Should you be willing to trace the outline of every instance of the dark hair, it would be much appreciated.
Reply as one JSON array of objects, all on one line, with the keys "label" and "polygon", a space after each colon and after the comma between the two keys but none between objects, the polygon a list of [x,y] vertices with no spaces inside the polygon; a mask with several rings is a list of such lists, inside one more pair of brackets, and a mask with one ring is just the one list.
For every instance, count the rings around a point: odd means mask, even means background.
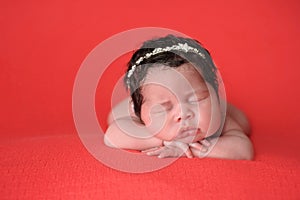
[{"label": "dark hair", "polygon": [[[191,63],[202,72],[202,75],[205,81],[209,83],[213,87],[218,95],[218,83],[216,73],[217,69],[214,64],[210,55],[209,51],[206,49],[196,40],[188,38],[179,37],[172,35],[168,35],[165,37],[163,37],[146,41],[133,55],[128,64],[128,68],[125,76],[124,81],[126,85],[130,90],[132,101],[133,101],[134,111],[137,117],[142,121],[141,116],[141,109],[143,102],[143,96],[141,92],[142,88],[140,87],[147,74],[148,69],[155,65],[160,64],[170,67],[176,68],[186,63]],[[174,45],[178,45],[178,43],[186,43],[190,46],[199,50],[203,54],[205,55],[205,60],[198,54],[191,52],[186,52],[175,50],[164,52],[159,53],[145,59],[140,63],[136,67],[132,75],[128,78],[127,76],[133,65],[136,65],[136,61],[140,58],[145,56],[147,53],[151,53],[155,48],[162,48]]]}]

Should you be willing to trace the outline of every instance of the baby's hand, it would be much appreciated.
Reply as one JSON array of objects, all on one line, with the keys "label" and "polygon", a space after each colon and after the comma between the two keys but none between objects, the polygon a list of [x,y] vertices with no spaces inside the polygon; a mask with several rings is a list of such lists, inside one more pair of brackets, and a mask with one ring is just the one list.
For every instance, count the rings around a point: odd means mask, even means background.
[{"label": "baby's hand", "polygon": [[144,153],[145,153],[150,156],[158,156],[158,158],[175,157],[179,157],[183,154],[184,154],[189,158],[193,158],[193,155],[189,147],[189,144],[177,141],[173,141],[167,142],[169,141],[165,141],[163,142],[164,146],[160,147],[157,147],[142,151]]},{"label": "baby's hand", "polygon": [[194,156],[201,158],[205,156],[208,151],[209,148],[211,144],[208,140],[204,139],[202,140],[194,143],[190,143],[189,146],[191,147],[190,149],[192,152]]}]

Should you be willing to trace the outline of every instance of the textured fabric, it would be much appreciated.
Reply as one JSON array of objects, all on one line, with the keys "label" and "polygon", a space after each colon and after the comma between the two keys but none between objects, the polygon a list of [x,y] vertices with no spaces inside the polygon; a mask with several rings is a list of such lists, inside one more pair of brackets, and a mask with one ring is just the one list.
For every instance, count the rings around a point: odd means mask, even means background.
[{"label": "textured fabric", "polygon": [[[299,199],[299,179],[300,175],[299,164],[299,154],[296,147],[296,142],[292,140],[283,145],[278,144],[280,138],[272,138],[273,143],[267,142],[268,136],[262,135],[254,140],[256,151],[256,161],[240,161],[213,159],[193,159],[181,158],[167,167],[155,172],[139,174],[126,173],[114,170],[102,164],[90,155],[82,145],[76,134],[72,135],[46,136],[1,141],[1,179],[0,183],[1,195],[5,199],[41,199],[45,198],[52,199],[169,199],[275,199]],[[290,148],[291,152],[285,151],[276,151],[277,148]]]}]

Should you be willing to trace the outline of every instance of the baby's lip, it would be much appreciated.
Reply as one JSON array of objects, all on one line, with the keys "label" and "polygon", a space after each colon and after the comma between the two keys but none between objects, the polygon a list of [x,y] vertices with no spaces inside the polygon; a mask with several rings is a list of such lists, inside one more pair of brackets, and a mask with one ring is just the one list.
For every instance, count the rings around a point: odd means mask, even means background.
[{"label": "baby's lip", "polygon": [[188,127],[183,127],[185,128],[181,128],[179,131],[179,133],[177,137],[180,138],[190,136],[194,136],[201,133],[201,129],[200,128]]},{"label": "baby's lip", "polygon": [[200,131],[200,128],[186,127],[183,128],[182,129],[181,127],[180,132],[184,133],[185,132],[191,133]]}]

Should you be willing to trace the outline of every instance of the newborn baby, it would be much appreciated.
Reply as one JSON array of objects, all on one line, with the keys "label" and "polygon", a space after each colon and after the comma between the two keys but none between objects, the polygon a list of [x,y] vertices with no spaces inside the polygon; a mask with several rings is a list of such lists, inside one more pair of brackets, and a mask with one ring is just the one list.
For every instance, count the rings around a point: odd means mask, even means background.
[{"label": "newborn baby", "polygon": [[[125,82],[131,93],[131,97],[126,99],[115,107],[110,114],[108,121],[109,126],[104,137],[105,145],[116,148],[140,150],[150,156],[156,156],[160,158],[185,156],[189,158],[196,157],[209,157],[235,159],[253,159],[253,147],[247,135],[251,131],[248,122],[243,113],[220,97],[218,91],[218,78],[216,74],[217,70],[211,59],[209,52],[205,49],[195,40],[170,35],[165,37],[145,42],[143,46],[135,52],[129,63],[125,78]],[[228,105],[226,114],[221,108],[222,104]]]}]

